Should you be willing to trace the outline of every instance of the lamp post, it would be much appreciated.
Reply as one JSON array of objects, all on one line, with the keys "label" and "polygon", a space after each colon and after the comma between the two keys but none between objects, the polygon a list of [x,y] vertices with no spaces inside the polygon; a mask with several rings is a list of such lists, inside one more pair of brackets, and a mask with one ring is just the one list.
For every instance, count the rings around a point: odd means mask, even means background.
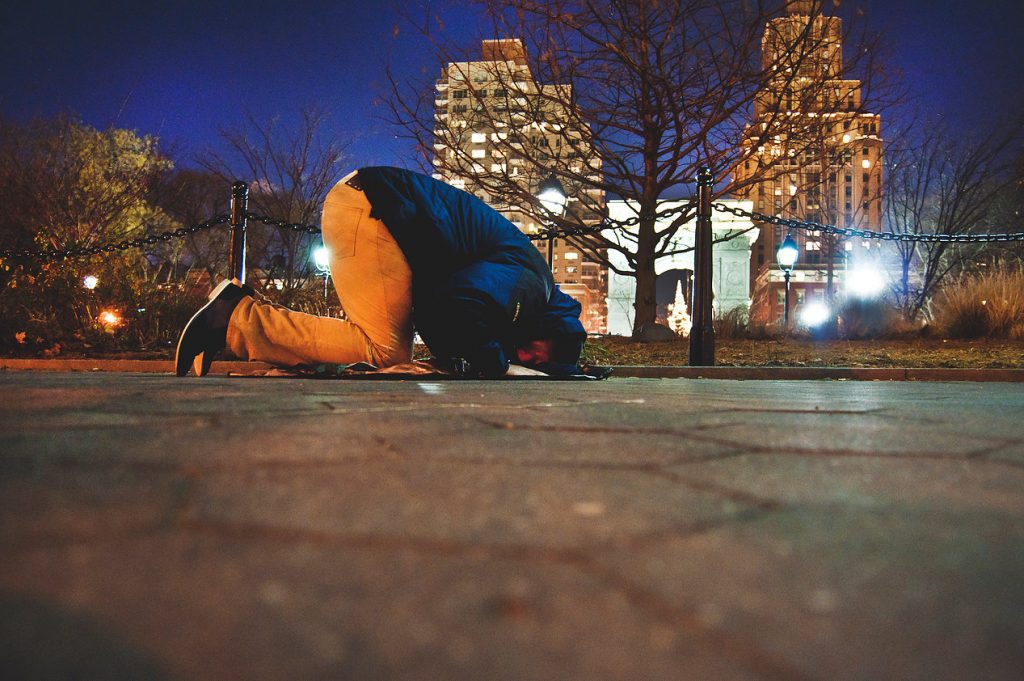
[{"label": "lamp post", "polygon": [[[539,183],[537,196],[538,200],[551,217],[561,217],[564,213],[568,198],[561,183],[553,173]],[[548,233],[548,243],[547,256],[549,268],[553,270],[553,244],[555,232],[553,221],[549,219],[546,226]]]},{"label": "lamp post", "polygon": [[712,198],[714,179],[711,169],[705,166],[699,169],[697,177],[697,213],[694,258],[694,279],[692,301],[692,323],[689,341],[689,365],[694,366],[715,366],[715,343],[712,306],[713,302],[712,280],[713,276],[712,249]]},{"label": "lamp post", "polygon": [[785,290],[784,301],[784,327],[787,331],[790,326],[790,281],[791,273],[799,256],[799,249],[791,234],[788,234],[778,249],[776,255],[777,261],[784,273]]},{"label": "lamp post", "polygon": [[330,276],[330,269],[329,254],[327,248],[322,245],[314,249],[313,254],[314,264],[319,274],[323,276],[324,280],[324,297],[326,302],[328,295],[328,280]]}]

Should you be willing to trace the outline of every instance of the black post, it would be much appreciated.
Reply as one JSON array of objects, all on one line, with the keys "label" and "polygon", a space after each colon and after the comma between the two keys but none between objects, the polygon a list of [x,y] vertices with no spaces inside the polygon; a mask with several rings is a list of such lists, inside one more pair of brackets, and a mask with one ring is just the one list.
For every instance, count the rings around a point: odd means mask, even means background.
[{"label": "black post", "polygon": [[237,279],[240,284],[244,284],[246,271],[245,263],[247,215],[248,183],[239,181],[232,184],[229,260],[229,278]]},{"label": "black post", "polygon": [[[547,250],[547,258],[549,269],[553,271],[553,255],[554,235],[554,231],[549,231],[547,242],[548,247]],[[551,229],[549,226],[549,230]]]},{"label": "black post", "polygon": [[784,300],[784,330],[788,332],[790,325],[790,278],[791,274],[789,270],[784,270],[785,289]]},{"label": "black post", "polygon": [[714,366],[715,362],[714,333],[712,311],[712,208],[711,204],[714,179],[709,167],[700,167],[697,178],[698,202],[696,233],[694,273],[693,315],[689,349],[689,365],[694,366]]}]

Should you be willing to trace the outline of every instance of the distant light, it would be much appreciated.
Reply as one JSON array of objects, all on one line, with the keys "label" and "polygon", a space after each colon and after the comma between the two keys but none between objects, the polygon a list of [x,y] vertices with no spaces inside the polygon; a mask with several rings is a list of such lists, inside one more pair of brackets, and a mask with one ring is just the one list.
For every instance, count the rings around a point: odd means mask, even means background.
[{"label": "distant light", "polygon": [[862,167],[865,169],[869,169],[871,166],[871,161],[867,159],[863,159],[865,160],[862,160]]},{"label": "distant light", "polygon": [[792,235],[787,235],[783,242],[777,251],[776,257],[780,267],[784,270],[792,270],[799,256],[799,249]]},{"label": "distant light", "polygon": [[83,287],[89,290],[94,290],[97,286],[99,281],[97,277],[93,275],[88,275],[83,278]]},{"label": "distant light", "polygon": [[851,138],[849,134],[844,134],[842,137],[842,142],[845,143],[849,143]]},{"label": "distant light", "polygon": [[790,197],[791,196],[795,196],[797,192],[797,186],[792,184],[791,184],[789,188]]},{"label": "distant light", "polygon": [[545,209],[552,215],[559,216],[563,214],[568,199],[563,187],[554,175],[552,174],[540,183],[538,190],[537,198]]},{"label": "distant light", "polygon": [[858,266],[848,273],[846,284],[847,293],[859,298],[874,298],[882,294],[885,289],[885,277],[881,271],[872,267]]},{"label": "distant light", "polygon": [[801,320],[804,325],[813,328],[819,326],[827,321],[830,316],[830,310],[824,303],[818,302],[812,302],[805,306],[801,314]]},{"label": "distant light", "polygon": [[329,253],[326,247],[321,246],[314,249],[313,256],[314,262],[317,269],[321,274],[328,274],[330,270]]},{"label": "distant light", "polygon": [[119,313],[113,310],[105,310],[100,313],[99,318],[100,323],[108,330],[115,328],[121,324],[122,319]]}]

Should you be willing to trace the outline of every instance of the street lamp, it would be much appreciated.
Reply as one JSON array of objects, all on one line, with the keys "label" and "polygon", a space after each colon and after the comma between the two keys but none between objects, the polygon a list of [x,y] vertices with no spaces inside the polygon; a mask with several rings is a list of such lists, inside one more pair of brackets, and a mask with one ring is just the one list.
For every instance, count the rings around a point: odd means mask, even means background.
[{"label": "street lamp", "polygon": [[779,264],[784,273],[785,288],[784,307],[784,323],[787,330],[789,329],[790,321],[790,277],[799,255],[799,250],[797,245],[791,234],[786,236],[783,242],[777,251],[776,257]]},{"label": "street lamp", "polygon": [[330,269],[329,252],[325,246],[320,246],[314,249],[313,254],[314,264],[317,270],[324,278],[324,296],[326,301],[328,294],[328,279],[330,275]]},{"label": "street lamp", "polygon": [[[538,189],[537,198],[543,207],[551,217],[560,217],[564,213],[568,198],[561,183],[552,172],[545,180],[540,182]],[[553,270],[553,244],[555,232],[554,221],[549,219],[546,226],[548,231],[548,267]]]},{"label": "street lamp", "polygon": [[99,280],[95,275],[88,275],[83,278],[83,287],[90,291],[95,289],[97,287]]}]

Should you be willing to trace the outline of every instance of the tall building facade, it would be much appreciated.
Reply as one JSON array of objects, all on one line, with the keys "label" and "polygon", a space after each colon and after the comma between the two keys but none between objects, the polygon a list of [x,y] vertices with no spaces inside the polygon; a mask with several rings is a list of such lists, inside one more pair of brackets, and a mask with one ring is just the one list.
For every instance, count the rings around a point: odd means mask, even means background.
[{"label": "tall building facade", "polygon": [[[436,84],[434,107],[434,177],[470,192],[485,201],[528,235],[541,235],[547,230],[541,219],[523,208],[523,195],[534,195],[551,170],[564,165],[575,173],[586,172],[600,173],[600,168],[592,159],[584,132],[571,128],[575,117],[560,104],[567,100],[566,85],[537,83],[528,65],[525,47],[519,39],[483,40],[481,60],[448,63]],[[539,239],[533,242],[551,263],[555,280],[563,291],[578,300],[583,308],[581,320],[589,333],[607,332],[607,267],[564,239]],[[600,221],[605,197],[590,189],[585,202],[569,188],[569,210],[593,225]],[[509,192],[510,185],[521,190]]]},{"label": "tall building facade", "polygon": [[[754,122],[745,141],[745,159],[736,169],[737,197],[751,201],[758,213],[859,229],[879,229],[882,217],[882,144],[879,115],[862,110],[862,81],[844,78],[842,19],[816,13],[820,3],[812,0],[789,1],[784,16],[768,21],[761,44],[764,67],[774,74],[756,98]],[[796,314],[812,303],[834,304],[835,294],[841,292],[846,274],[861,261],[873,259],[878,244],[855,238],[840,239],[819,231],[796,230],[791,233],[801,252],[792,276],[791,303]],[[762,225],[751,258],[752,305],[751,319],[767,323],[775,323],[784,316],[784,277],[776,260],[776,250],[788,234],[780,226]],[[785,134],[767,133],[774,128],[786,130]]]}]

